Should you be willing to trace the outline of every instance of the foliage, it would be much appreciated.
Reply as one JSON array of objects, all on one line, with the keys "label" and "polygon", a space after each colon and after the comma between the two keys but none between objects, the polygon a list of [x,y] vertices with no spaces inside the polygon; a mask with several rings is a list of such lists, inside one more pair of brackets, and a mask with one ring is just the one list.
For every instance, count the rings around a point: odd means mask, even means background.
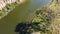
[{"label": "foliage", "polygon": [[[36,11],[36,17],[32,21],[34,23],[34,22],[40,23],[37,25],[35,26],[36,27],[36,26],[39,26],[39,29],[41,29],[40,31],[44,32],[42,34],[47,32],[49,34],[48,31],[50,31],[49,26],[51,25],[52,18],[54,18],[54,14],[53,11],[49,9],[49,10],[45,9],[45,7],[43,7],[44,8]],[[34,27],[34,26],[33,27]],[[38,30],[38,29],[37,29]],[[50,32],[51,33],[51,32]]]},{"label": "foliage", "polygon": [[[50,34],[60,34],[60,28],[58,26],[60,26],[60,16],[59,15],[60,15],[60,8],[59,8],[60,7],[60,0],[53,0],[53,2],[50,5],[46,6],[36,11],[36,13],[37,15],[36,15],[37,17],[35,17],[32,22],[39,22],[39,19],[40,19],[40,23],[42,19],[38,17],[40,17],[42,16],[44,20],[43,21],[42,23],[44,23],[46,25],[47,24],[47,26],[45,28],[49,29],[50,32],[48,32],[46,31],[47,33],[46,34],[49,34],[50,33]],[[42,34],[44,33],[42,32]],[[40,15],[40,16],[37,16]],[[38,18],[38,19],[35,19]],[[45,21],[47,21],[45,22]],[[47,19],[46,18],[47,18]],[[40,25],[41,25],[41,24]],[[41,26],[40,26],[41,27]],[[48,27],[48,28],[47,27]],[[45,29],[44,29],[45,30]],[[44,34],[45,34],[45,33]]]},{"label": "foliage", "polygon": [[7,14],[13,10],[15,8],[17,8],[15,7],[19,5],[19,1],[18,0],[15,2],[10,4],[6,4],[6,6],[1,10],[0,11],[0,19],[5,16],[7,16]]}]

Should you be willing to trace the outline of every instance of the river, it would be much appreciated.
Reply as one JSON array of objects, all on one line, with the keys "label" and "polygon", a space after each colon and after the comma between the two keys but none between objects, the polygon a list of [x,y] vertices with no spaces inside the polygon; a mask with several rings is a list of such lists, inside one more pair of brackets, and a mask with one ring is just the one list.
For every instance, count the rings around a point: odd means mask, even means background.
[{"label": "river", "polygon": [[21,4],[18,6],[5,17],[4,18],[0,20],[0,34],[19,34],[15,32],[14,31],[14,30],[17,24],[20,22],[30,21],[33,17],[34,16],[34,12],[37,11],[35,10],[41,7],[50,3],[52,1],[50,0],[26,0],[26,2]]}]

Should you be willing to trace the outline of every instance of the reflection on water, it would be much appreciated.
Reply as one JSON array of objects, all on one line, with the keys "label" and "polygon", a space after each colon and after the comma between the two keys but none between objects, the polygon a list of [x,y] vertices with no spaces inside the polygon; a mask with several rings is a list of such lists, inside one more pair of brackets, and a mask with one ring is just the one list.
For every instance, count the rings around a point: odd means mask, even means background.
[{"label": "reflection on water", "polygon": [[27,0],[26,2],[17,7],[16,6],[16,10],[15,8],[12,12],[10,12],[8,16],[7,16],[1,20],[0,21],[0,34],[18,34],[14,32],[14,29],[17,23],[23,21],[30,21],[33,17],[33,15],[36,9],[44,5],[49,3],[51,0]]}]

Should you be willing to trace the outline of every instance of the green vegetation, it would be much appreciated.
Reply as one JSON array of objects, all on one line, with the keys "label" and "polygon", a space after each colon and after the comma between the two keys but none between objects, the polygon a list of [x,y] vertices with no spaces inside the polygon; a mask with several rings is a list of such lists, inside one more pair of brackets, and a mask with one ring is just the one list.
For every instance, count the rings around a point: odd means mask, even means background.
[{"label": "green vegetation", "polygon": [[18,0],[14,3],[8,4],[0,11],[0,19],[5,16],[7,16],[8,13],[12,11],[15,7],[19,5],[19,1]]},{"label": "green vegetation", "polygon": [[[43,29],[42,33],[41,34],[60,34],[60,28],[58,26],[60,26],[59,22],[60,23],[60,16],[59,15],[60,15],[60,8],[59,8],[60,7],[60,3],[59,0],[52,0],[52,3],[50,5],[43,7],[40,9],[36,11],[36,17],[32,21],[34,23],[34,22],[38,22],[41,29]],[[44,29],[43,28],[44,28]],[[44,32],[45,31],[45,32]]]},{"label": "green vegetation", "polygon": [[[51,32],[49,28],[51,24],[52,19],[54,18],[54,14],[52,13],[55,13],[51,10],[49,9],[48,11],[46,7],[43,7],[43,8],[36,11],[36,16],[32,21],[32,23],[36,22],[40,24],[36,25],[39,26],[41,30],[44,30],[42,31],[43,33],[41,34],[45,33],[50,34],[51,34]],[[37,26],[32,26],[35,27]],[[48,32],[49,32],[50,33],[48,33]]]}]

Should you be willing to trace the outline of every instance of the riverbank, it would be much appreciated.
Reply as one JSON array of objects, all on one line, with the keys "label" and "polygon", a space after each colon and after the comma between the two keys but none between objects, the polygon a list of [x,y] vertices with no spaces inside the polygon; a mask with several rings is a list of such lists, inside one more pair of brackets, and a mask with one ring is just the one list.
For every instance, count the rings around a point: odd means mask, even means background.
[{"label": "riverbank", "polygon": [[[34,22],[36,21],[36,22],[40,22],[40,23],[42,22],[43,24],[42,25],[45,25],[45,26],[48,25],[47,29],[46,27],[43,27],[43,28],[46,28],[46,29],[51,30],[49,32],[47,31],[44,34],[46,33],[46,34],[60,34],[60,0],[52,0],[51,4],[48,5],[41,8],[36,11],[37,16],[36,16],[38,19],[35,18],[35,19],[33,19],[34,20]],[[44,18],[44,19],[46,22],[43,21],[43,20],[41,20],[41,17],[42,17],[42,19]],[[49,24],[46,24],[46,23],[49,23]],[[47,22],[48,20],[49,22]],[[45,29],[42,29],[45,30]],[[46,20],[46,19],[48,19]],[[49,20],[49,19],[51,19]],[[40,22],[40,21],[42,21]],[[42,15],[42,16],[41,15]],[[47,16],[46,16],[47,15]],[[51,21],[50,20],[51,20]],[[45,23],[45,24],[44,24]],[[40,25],[41,25],[41,24]],[[42,34],[43,34],[43,33]]]},{"label": "riverbank", "polygon": [[[7,4],[11,4],[16,2],[17,0],[6,0],[8,1],[4,0],[0,0],[0,10],[2,10]],[[20,4],[26,1],[24,0],[18,0],[19,3],[20,1],[19,5]]]},{"label": "riverbank", "polygon": [[10,12],[14,9],[16,9],[14,8],[21,4],[25,2],[24,0],[11,0],[5,1],[7,0],[1,0],[0,3],[0,19],[4,18],[3,17],[7,16],[9,12]]}]

